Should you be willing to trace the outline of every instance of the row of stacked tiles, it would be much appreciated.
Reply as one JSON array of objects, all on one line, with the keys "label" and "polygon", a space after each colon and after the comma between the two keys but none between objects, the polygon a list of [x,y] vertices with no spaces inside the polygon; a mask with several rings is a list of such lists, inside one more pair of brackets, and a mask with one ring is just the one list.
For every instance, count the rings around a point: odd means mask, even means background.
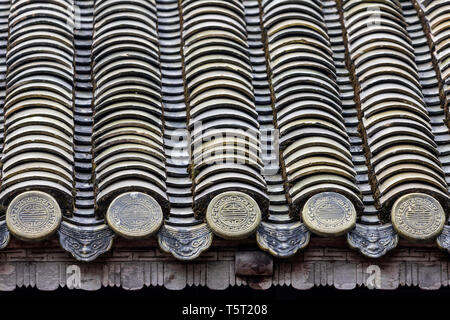
[{"label": "row of stacked tiles", "polygon": [[[24,206],[24,192],[43,191],[48,194],[45,203],[77,225],[105,225],[103,218],[115,232],[130,239],[153,235],[166,220],[159,243],[168,251],[179,243],[170,238],[189,238],[196,234],[210,244],[211,232],[225,238],[238,239],[252,235],[259,227],[258,240],[262,248],[271,251],[270,239],[282,229],[305,239],[296,243],[295,251],[307,243],[310,231],[323,236],[336,236],[352,232],[356,225],[385,228],[390,222],[390,212],[397,232],[416,241],[434,239],[443,231],[448,203],[447,154],[450,140],[446,123],[449,35],[445,21],[449,8],[436,2],[387,0],[371,3],[357,0],[339,1],[195,1],[191,0],[129,1],[114,0],[86,2],[76,10],[67,2],[17,0],[3,5],[7,15],[6,80],[4,136],[0,201],[5,209],[8,226],[18,237],[21,229],[38,228],[43,210]],[[90,9],[93,20],[90,40],[89,70],[93,79],[79,80],[73,66],[80,66],[75,29],[83,28],[83,18]],[[78,138],[83,129],[90,130],[77,116],[77,91],[74,85],[83,81],[92,86],[91,118],[85,123],[93,123],[92,136],[82,141]],[[94,164],[77,170],[77,154],[87,157],[92,150]],[[279,141],[267,136],[267,131],[278,130]],[[86,210],[97,214],[80,214],[84,198]],[[81,27],[76,22],[81,9]]]}]

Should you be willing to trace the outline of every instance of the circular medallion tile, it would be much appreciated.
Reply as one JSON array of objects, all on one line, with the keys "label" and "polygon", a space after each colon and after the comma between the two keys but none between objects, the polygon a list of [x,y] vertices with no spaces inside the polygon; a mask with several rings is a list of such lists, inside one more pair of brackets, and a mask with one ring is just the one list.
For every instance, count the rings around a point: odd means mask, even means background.
[{"label": "circular medallion tile", "polygon": [[140,192],[130,192],[119,195],[111,203],[106,214],[106,221],[113,231],[126,238],[134,239],[147,237],[155,233],[161,226],[163,222],[163,215],[161,207],[155,199],[148,195]]},{"label": "circular medallion tile", "polygon": [[261,212],[259,207],[255,200],[246,194],[239,192],[235,192],[231,191],[222,193],[214,197],[208,206],[206,216],[206,220],[209,226],[214,233],[219,236],[226,239],[240,239],[248,237],[255,232],[261,221]]},{"label": "circular medallion tile", "polygon": [[313,196],[306,202],[302,211],[302,219],[305,224],[312,232],[322,236],[338,236],[344,234],[350,230],[355,226],[357,216],[355,208],[351,201],[341,194],[333,192],[323,192]]},{"label": "circular medallion tile", "polygon": [[6,222],[9,229],[13,235],[22,240],[41,240],[53,234],[59,226],[62,218],[61,210],[56,200],[51,196],[43,192],[37,191],[28,191],[16,196],[11,202],[8,207],[6,215]]},{"label": "circular medallion tile", "polygon": [[443,209],[439,202],[433,197],[426,194],[413,193],[402,196],[396,200],[391,211],[391,217],[393,225],[396,230],[401,236],[410,240],[421,241],[430,240],[438,236],[443,229],[445,222],[445,214]]}]

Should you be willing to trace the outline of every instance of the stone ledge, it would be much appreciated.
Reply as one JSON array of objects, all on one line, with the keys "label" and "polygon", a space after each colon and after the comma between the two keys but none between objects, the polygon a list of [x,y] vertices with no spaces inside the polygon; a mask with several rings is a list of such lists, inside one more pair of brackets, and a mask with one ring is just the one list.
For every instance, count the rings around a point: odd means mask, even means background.
[{"label": "stone ledge", "polygon": [[[423,245],[417,246],[408,242],[401,242],[397,248],[382,258],[378,259],[368,259],[348,248],[342,239],[331,240],[318,238],[313,240],[310,246],[289,259],[277,259],[265,254],[269,258],[260,257],[262,253],[251,240],[235,243],[216,241],[210,249],[193,262],[179,262],[169,254],[162,252],[153,240],[139,241],[117,241],[111,251],[98,258],[95,262],[87,263],[78,262],[60,247],[58,241],[53,239],[39,245],[13,241],[11,246],[0,252],[0,291],[10,291],[20,287],[34,287],[40,290],[55,290],[60,287],[67,287],[71,289],[97,290],[103,287],[114,286],[129,290],[137,290],[147,286],[160,286],[172,290],[181,290],[188,286],[205,286],[214,290],[222,290],[232,286],[248,286],[254,289],[263,290],[275,286],[291,286],[302,291],[317,286],[333,286],[338,289],[348,290],[363,286],[378,289],[395,289],[401,286],[416,286],[428,290],[437,289],[449,285],[450,273],[450,259],[448,254],[431,245]],[[246,263],[251,262],[255,256],[266,264],[261,275],[236,275],[243,273],[236,272],[242,257],[247,257]],[[250,265],[251,269],[258,270],[258,266]]]},{"label": "stone ledge", "polygon": [[392,290],[402,286],[417,286],[422,289],[433,290],[449,285],[449,263],[444,261],[431,263],[419,262],[379,263],[357,263],[337,261],[303,262],[275,262],[273,276],[239,276],[235,275],[234,261],[215,261],[199,263],[159,262],[110,262],[89,264],[72,262],[13,262],[0,264],[0,291],[10,291],[20,287],[31,287],[47,291],[55,290],[62,286],[70,289],[97,290],[103,287],[121,287],[127,290],[136,290],[150,286],[162,286],[170,290],[181,290],[188,286],[205,286],[213,290],[223,290],[231,286],[248,286],[254,289],[261,290],[267,289],[272,286],[290,286],[300,290],[304,290],[320,286],[333,286],[338,289],[348,290],[363,286],[376,289]]}]

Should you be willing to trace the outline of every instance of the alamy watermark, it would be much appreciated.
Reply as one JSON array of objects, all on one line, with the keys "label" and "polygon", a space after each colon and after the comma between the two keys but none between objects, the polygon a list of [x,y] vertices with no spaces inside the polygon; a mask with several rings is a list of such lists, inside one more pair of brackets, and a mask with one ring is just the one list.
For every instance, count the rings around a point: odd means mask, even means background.
[{"label": "alamy watermark", "polygon": [[[364,270],[365,276],[365,281],[364,283],[367,288],[372,289],[381,289],[382,281],[382,273],[381,268],[377,265],[370,265]],[[80,266],[76,265],[68,265],[66,269],[66,284],[67,288],[72,289],[81,289],[82,277]]]},{"label": "alamy watermark", "polygon": [[369,6],[367,9],[369,16],[367,19],[367,27],[373,26],[377,26],[381,25],[381,10],[379,6]]},{"label": "alamy watermark", "polygon": [[69,0],[68,2],[64,2],[67,19],[66,20],[67,25],[72,29],[80,29],[81,27],[81,11],[80,7],[75,4],[74,0]]},{"label": "alamy watermark", "polygon": [[[279,170],[279,130],[275,129],[261,129],[249,128],[245,130],[240,128],[209,128],[207,123],[205,126],[201,121],[196,121],[191,131],[180,129],[172,131],[166,142],[170,147],[168,154],[171,162],[177,165],[188,165],[192,163],[194,168],[200,166],[241,164],[250,165],[256,168],[260,168],[261,174],[265,176],[269,176],[277,174]],[[234,125],[230,122],[230,126]]]},{"label": "alamy watermark", "polygon": [[79,266],[77,265],[68,265],[66,269],[66,284],[67,288],[72,289],[80,289],[81,287],[81,270]]},{"label": "alamy watermark", "polygon": [[372,289],[381,289],[381,275],[382,277],[381,268],[377,265],[370,265],[366,268],[365,272],[368,276],[365,281],[365,284],[367,288]]}]

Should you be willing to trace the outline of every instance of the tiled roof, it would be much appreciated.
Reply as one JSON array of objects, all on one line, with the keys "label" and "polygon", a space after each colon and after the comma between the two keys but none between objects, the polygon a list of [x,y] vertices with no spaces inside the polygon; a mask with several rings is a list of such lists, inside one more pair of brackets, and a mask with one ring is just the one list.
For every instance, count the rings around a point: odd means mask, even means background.
[{"label": "tiled roof", "polygon": [[20,239],[38,241],[58,232],[62,247],[78,259],[89,262],[110,249],[114,235],[135,240],[155,236],[161,248],[183,261],[196,258],[211,245],[213,235],[230,240],[254,237],[260,248],[280,257],[290,257],[307,245],[311,236],[346,236],[349,246],[369,257],[381,257],[397,245],[399,235],[411,241],[435,241],[443,250],[450,250],[450,227],[448,223],[450,168],[450,143],[448,105],[450,98],[450,5],[445,0],[312,0],[100,0],[4,0],[0,2],[0,45],[2,164],[0,194],[3,248],[7,245],[11,233]]}]

